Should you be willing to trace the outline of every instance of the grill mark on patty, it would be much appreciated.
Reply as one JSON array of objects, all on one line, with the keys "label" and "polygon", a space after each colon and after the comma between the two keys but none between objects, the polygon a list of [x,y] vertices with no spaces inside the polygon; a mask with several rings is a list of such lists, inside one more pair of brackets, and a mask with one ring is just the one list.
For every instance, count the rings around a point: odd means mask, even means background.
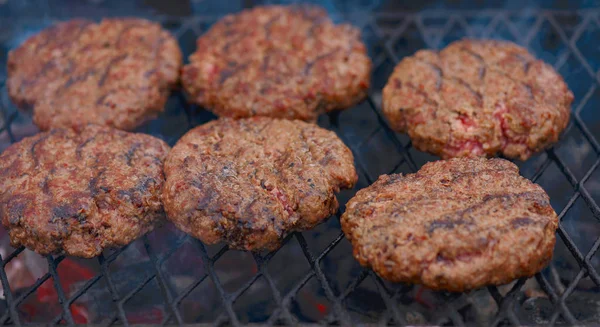
[{"label": "grill mark on patty", "polygon": [[523,70],[526,76],[528,72],[531,65],[532,60],[529,59],[517,53],[518,54],[513,54],[513,56],[523,63]]},{"label": "grill mark on patty", "polygon": [[96,105],[100,105],[105,103],[104,102],[109,95],[116,93],[116,91],[112,90],[110,90],[99,96],[96,101]]},{"label": "grill mark on patty", "polygon": [[50,174],[43,179],[43,180],[40,186],[42,190],[43,194],[47,195],[51,195],[50,188],[49,189],[49,184]]},{"label": "grill mark on patty", "polygon": [[[203,180],[204,174],[202,174],[202,175],[195,177],[190,178],[189,183],[189,185],[199,190],[203,190],[203,184],[201,181]],[[187,160],[184,160],[184,163],[183,168],[187,168],[185,162]],[[188,159],[189,157],[185,158]]]},{"label": "grill mark on patty", "polygon": [[106,66],[105,70],[100,77],[98,81],[98,85],[99,87],[103,86],[105,82],[107,77],[114,65],[124,60],[128,57],[128,53],[125,53],[115,57],[110,60]]},{"label": "grill mark on patty", "polygon": [[434,69],[435,70],[437,75],[436,84],[436,88],[439,92],[441,90],[443,82],[443,73],[442,69],[438,66],[434,64],[431,64],[431,65]]},{"label": "grill mark on patty", "polygon": [[[2,203],[2,207],[6,206],[8,209],[8,220],[11,225],[16,225],[20,223],[23,219],[25,210],[30,202],[31,199],[28,197],[21,197],[13,196],[7,201]],[[0,209],[0,214],[4,211]]]},{"label": "grill mark on patty", "polygon": [[[56,60],[54,59],[45,63],[40,70],[40,71],[34,74],[33,78],[27,78],[22,81],[20,88],[22,92],[25,87],[30,87],[38,84],[41,80],[51,69],[56,67]],[[75,64],[73,60],[69,58],[67,61],[67,68],[63,69],[62,74],[69,75],[75,68]]]},{"label": "grill mark on patty", "polygon": [[[520,228],[530,226],[528,227],[545,225],[549,222],[536,221],[528,217],[522,217],[518,218],[514,218],[505,225],[500,227],[496,226],[489,226],[485,228],[480,228],[470,231],[474,238],[478,235],[489,235],[489,233],[492,229],[497,235],[502,235],[507,233],[514,232]],[[448,257],[438,254],[438,259],[442,256],[443,260],[448,262],[458,261],[465,261],[461,259],[466,257],[470,257],[482,255],[484,251],[480,251],[473,253],[466,252],[460,251],[462,252],[452,258]],[[494,244],[499,240],[495,238],[488,239],[487,236],[484,236],[485,242],[483,246],[488,249],[490,243]]]},{"label": "grill mark on patty", "polygon": [[[452,172],[452,179],[447,179],[438,181],[442,187],[448,184],[452,184],[461,179],[467,177],[472,177],[474,178],[478,175],[488,173],[501,172],[506,171],[501,168],[491,168],[489,169],[485,169],[469,172]],[[401,174],[388,175],[389,179],[382,183],[376,186],[379,189],[383,189],[387,186],[395,184],[399,182],[412,183],[424,179],[422,175],[415,175],[413,174],[404,176]],[[407,206],[416,202],[427,201],[443,201],[450,200],[457,197],[453,194],[446,198],[440,196],[442,195],[437,193],[435,198],[431,198],[430,196],[422,196],[410,198],[408,201],[400,202],[395,202],[394,204],[399,207]],[[373,203],[377,203],[389,201],[388,199],[381,199],[381,201],[373,201]],[[426,175],[425,179],[427,179]]]},{"label": "grill mark on patty", "polygon": [[462,46],[460,49],[465,52],[466,52],[477,59],[483,64],[485,65],[486,64],[484,58],[480,55],[477,53],[466,47]]},{"label": "grill mark on patty", "polygon": [[223,69],[220,73],[219,82],[219,84],[223,84],[226,80],[230,78],[236,74],[246,69],[250,65],[247,63],[243,63],[245,64],[238,64],[236,67],[232,68]]},{"label": "grill mark on patty", "polygon": [[159,33],[159,35],[155,40],[155,41],[152,47],[152,57],[156,59],[159,55],[161,47],[166,43],[167,39],[167,38],[162,30],[161,30],[157,32]]},{"label": "grill mark on patty", "polygon": [[524,84],[526,90],[530,98],[531,99],[533,100],[534,99],[534,95],[532,87],[528,84]]},{"label": "grill mark on patty", "polygon": [[469,83],[458,77],[452,77],[454,81],[466,88],[468,90],[475,96],[477,103],[478,107],[483,107],[483,98],[481,93],[473,89]]},{"label": "grill mark on patty", "polygon": [[383,183],[380,185],[385,186],[390,185],[400,181],[404,180],[405,176],[401,173],[396,174],[388,175],[388,179]]},{"label": "grill mark on patty", "polygon": [[162,165],[162,161],[161,160],[158,156],[148,153],[144,153],[142,156],[144,157],[151,158],[154,163],[154,164],[161,165]]},{"label": "grill mark on patty", "polygon": [[144,78],[151,78],[158,70],[157,68],[153,68],[147,71],[143,74]]},{"label": "grill mark on patty", "polygon": [[132,160],[135,154],[135,152],[141,148],[142,144],[138,142],[137,142],[133,144],[125,154],[124,156],[125,158],[126,164],[131,167],[132,165]]},{"label": "grill mark on patty", "polygon": [[[300,129],[299,137],[302,142],[302,148],[308,149],[307,150],[309,162],[303,162],[304,166],[309,166],[318,163],[319,170],[323,173],[320,174],[325,174],[333,179],[336,179],[331,172],[325,167],[330,167],[329,164],[332,159],[332,155],[331,151],[323,151],[324,155],[319,161],[315,156],[316,148],[315,150],[315,145],[310,145],[309,140],[313,138],[306,134],[309,132],[309,128],[305,127]],[[282,170],[286,170],[288,168],[282,165]],[[343,184],[339,184],[334,187],[339,187],[343,186]],[[312,182],[310,182],[309,186],[314,187]]]},{"label": "grill mark on patty", "polygon": [[[497,199],[504,199],[508,200],[522,198],[532,198],[542,195],[538,192],[526,191],[528,192],[512,193],[504,193],[487,195],[480,201],[464,209],[457,211],[454,213],[445,215],[444,217],[437,219],[430,223],[428,230],[429,234],[433,233],[437,229],[441,228],[446,229],[452,229],[457,225],[477,225],[472,221],[466,221],[462,218],[476,209],[486,206],[490,202]],[[456,217],[459,219],[452,219]]]},{"label": "grill mark on patty", "polygon": [[100,180],[106,171],[106,169],[101,169],[92,177],[88,183],[88,190],[91,195],[94,199],[102,192],[106,192],[108,190],[104,187],[99,187],[98,184]]},{"label": "grill mark on patty", "polygon": [[35,152],[38,145],[39,145],[43,142],[44,142],[51,136],[62,130],[56,129],[51,131],[45,135],[41,137],[32,143],[30,150],[30,152],[34,162],[34,166],[37,167],[39,164],[39,160]]},{"label": "grill mark on patty", "polygon": [[315,158],[313,154],[313,150],[310,145],[308,141],[307,132],[307,128],[301,128],[299,133],[300,139],[302,142],[302,148],[306,148],[309,155],[310,162],[307,164],[309,165],[316,162]]},{"label": "grill mark on patty", "polygon": [[436,105],[434,106],[439,106],[438,102],[434,100],[429,97],[429,94],[417,87],[413,84],[411,82],[407,82],[405,83],[401,83],[401,86],[404,85],[407,87],[411,88],[414,92],[421,96],[425,98],[425,101],[429,104]]},{"label": "grill mark on patty", "polygon": [[144,177],[134,186],[128,189],[118,191],[116,195],[123,197],[129,197],[133,204],[137,206],[142,206],[142,196],[148,192],[152,186],[157,184],[155,179],[148,177]]},{"label": "grill mark on patty", "polygon": [[[68,45],[66,53],[71,49],[72,45],[77,43],[77,41],[81,36],[85,30],[88,26],[93,24],[93,22],[86,20],[82,20],[77,23],[77,27],[78,29],[76,35],[72,39],[66,40],[61,43],[57,43],[58,49],[63,49],[64,45]],[[45,41],[38,43],[34,51],[37,52],[42,48],[46,46],[51,42],[55,41],[57,34],[59,30],[56,26],[48,30],[48,35],[39,34],[44,37],[40,38]]]},{"label": "grill mark on patty", "polygon": [[[96,140],[96,138],[102,135],[110,134],[112,132],[105,131],[107,130],[103,130],[98,132],[94,135],[88,138],[79,144],[76,148],[75,152],[78,159],[82,159],[83,157],[83,149],[91,143]],[[120,134],[120,131],[116,132],[114,133]]]},{"label": "grill mark on patty", "polygon": [[416,60],[430,67],[436,74],[436,91],[440,91],[442,87],[444,76],[443,70],[442,70],[440,66],[436,64],[420,58],[415,57]]},{"label": "grill mark on patty", "polygon": [[97,98],[96,103],[98,105],[102,104],[107,105],[107,104],[103,102],[105,101],[108,96],[119,93],[119,91],[130,90],[135,92],[146,91],[149,89],[147,88],[133,88],[129,86],[122,86],[117,89],[109,90],[105,91],[104,94],[101,95]]},{"label": "grill mark on patty", "polygon": [[78,209],[74,206],[72,204],[66,203],[68,204],[59,204],[53,207],[52,210],[52,222],[55,222],[56,219],[67,219],[73,217],[78,216]]},{"label": "grill mark on patty", "polygon": [[[539,197],[543,195],[543,192],[535,191],[527,191],[523,192],[517,193],[494,194],[486,195],[483,199],[482,203],[488,202],[495,199],[501,198],[508,199],[512,199],[525,198],[531,200],[532,200]],[[536,201],[539,202],[544,202],[545,205],[546,203],[545,199],[541,201]]]},{"label": "grill mark on patty", "polygon": [[464,47],[460,47],[460,50],[465,52],[477,59],[482,65],[479,70],[478,76],[479,75],[479,80],[484,80],[485,75],[486,73],[487,65],[483,57],[477,53],[463,46]]},{"label": "grill mark on patty", "polygon": [[465,177],[475,177],[478,175],[480,175],[488,173],[502,173],[506,171],[501,168],[491,168],[487,169],[484,169],[476,171],[464,172],[457,172],[453,173],[453,179],[449,181],[449,183],[453,183]]},{"label": "grill mark on patty", "polygon": [[87,138],[84,142],[80,143],[76,148],[76,156],[78,159],[82,159],[82,152],[83,148],[91,142],[95,140],[96,136],[94,136]]},{"label": "grill mark on patty", "polygon": [[457,226],[462,226],[471,225],[475,224],[471,221],[469,221],[462,219],[452,219],[448,217],[445,217],[445,218],[433,220],[430,224],[429,226],[428,233],[431,234],[436,230],[439,229],[453,229]]},{"label": "grill mark on patty", "polygon": [[[258,126],[254,125],[251,125],[247,124],[244,122],[241,123],[241,127],[245,129],[246,132],[258,134],[256,135],[262,135],[264,131],[271,127],[273,124],[273,122],[271,121],[261,125],[255,132],[252,130]],[[220,142],[222,139],[221,137]]]},{"label": "grill mark on patty", "polygon": [[520,218],[515,218],[511,220],[511,225],[513,228],[517,228],[526,226],[537,223],[535,221],[529,217],[518,217]]},{"label": "grill mark on patty", "polygon": [[[251,32],[247,31],[246,32],[239,34],[239,36],[226,43],[222,46],[222,51],[225,52],[229,52],[229,49],[232,45],[237,43],[245,37],[251,34],[249,33]],[[237,33],[239,31],[235,30],[234,29],[233,33]]]},{"label": "grill mark on patty", "polygon": [[55,93],[58,95],[62,94],[67,91],[70,87],[81,82],[87,81],[86,80],[90,77],[95,76],[97,73],[96,68],[90,68],[82,73],[69,77],[69,79],[61,86],[57,89]]},{"label": "grill mark on patty", "polygon": [[304,75],[308,75],[312,69],[315,64],[319,61],[324,59],[330,57],[340,51],[340,49],[335,49],[323,54],[318,56],[314,59],[306,63],[306,64],[303,70]]},{"label": "grill mark on patty", "polygon": [[[441,194],[436,194],[436,197],[432,197],[427,195],[420,195],[409,199],[408,201],[402,202],[397,201],[386,198],[384,199],[372,199],[367,203],[360,203],[355,206],[356,211],[360,211],[369,210],[372,204],[383,204],[387,202],[390,203],[393,208],[391,212],[391,216],[398,217],[400,212],[405,211],[409,207],[416,204],[422,205],[436,203],[443,203],[448,201],[452,201],[456,199],[455,195],[444,196]],[[390,184],[384,184],[383,186],[392,185]],[[379,189],[384,189],[384,187],[380,187]]]},{"label": "grill mark on patty", "polygon": [[515,78],[511,76],[506,72],[503,70],[499,68],[495,68],[494,71],[502,75],[512,81],[516,84],[520,85],[524,87],[530,92],[530,96],[533,96],[533,89],[530,85],[523,81]]},{"label": "grill mark on patty", "polygon": [[276,15],[267,21],[263,26],[265,33],[265,38],[266,40],[270,40],[271,32],[271,28],[274,23],[280,19],[282,15],[281,14],[277,14],[279,15]]},{"label": "grill mark on patty", "polygon": [[127,32],[134,28],[139,27],[143,28],[144,26],[145,25],[138,23],[140,22],[133,22],[126,24],[120,32],[118,33],[115,44],[115,47],[119,48],[121,45],[122,38],[124,37]]},{"label": "grill mark on patty", "polygon": [[316,7],[314,7],[310,5],[304,4],[294,4],[290,6],[292,11],[293,12],[300,13],[301,16],[307,20],[312,21],[314,21],[325,16],[323,14],[321,11],[317,10],[311,10]]},{"label": "grill mark on patty", "polygon": [[268,53],[267,52],[263,58],[262,65],[261,63],[260,69],[262,72],[266,72],[268,68],[270,60],[271,60],[271,55]]},{"label": "grill mark on patty", "polygon": [[311,38],[315,38],[315,30],[321,26],[326,20],[327,22],[327,18],[323,17],[315,20],[310,28],[307,30],[306,35],[307,37]]},{"label": "grill mark on patty", "polygon": [[[196,203],[195,210],[199,211],[214,212],[214,210],[212,209],[214,201],[212,201],[218,198],[218,197],[215,193],[211,192],[202,192]],[[193,186],[198,189],[202,191],[203,190],[200,186],[199,184],[194,184]]]},{"label": "grill mark on patty", "polygon": [[[457,76],[453,76],[445,77],[442,68],[438,65],[423,59],[415,57],[416,60],[432,68],[436,73],[436,88],[438,92],[442,89],[442,85],[444,78],[453,80],[464,87],[475,96],[477,103],[478,107],[483,107],[483,96],[479,92],[474,90],[471,85],[461,78]],[[482,60],[481,56],[478,59]],[[435,53],[438,55],[439,57],[439,53]],[[421,92],[426,93],[422,91],[422,89]]]}]

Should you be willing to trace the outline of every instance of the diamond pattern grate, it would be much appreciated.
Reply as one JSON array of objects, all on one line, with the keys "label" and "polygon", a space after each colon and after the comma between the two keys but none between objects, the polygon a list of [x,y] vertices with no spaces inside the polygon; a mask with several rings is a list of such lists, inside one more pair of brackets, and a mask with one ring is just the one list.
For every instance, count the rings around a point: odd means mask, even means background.
[{"label": "diamond pattern grate", "polygon": [[[436,158],[415,151],[407,138],[392,131],[380,113],[381,89],[394,66],[402,57],[424,47],[441,48],[451,41],[465,36],[508,39],[527,47],[535,54],[553,64],[564,76],[576,95],[572,118],[565,134],[577,134],[579,141],[577,148],[562,139],[559,145],[525,163],[518,163],[533,181],[564,179],[568,187],[556,190],[559,194],[572,194],[560,213],[559,239],[552,265],[531,279],[522,279],[506,286],[490,287],[465,294],[434,292],[415,286],[391,284],[381,279],[371,271],[357,266],[349,250],[337,255],[333,250],[349,248],[338,224],[340,212],[316,231],[288,235],[282,249],[266,254],[250,254],[252,263],[245,278],[232,282],[231,271],[244,270],[234,259],[226,259],[227,247],[211,247],[175,231],[168,238],[157,231],[124,248],[103,254],[94,261],[96,275],[72,289],[64,289],[59,268],[67,258],[60,256],[46,257],[47,272],[31,285],[15,293],[5,267],[28,251],[21,248],[0,257],[0,280],[5,293],[6,311],[0,315],[0,323],[23,325],[35,320],[21,310],[23,303],[47,283],[52,283],[61,309],[50,318],[53,324],[74,324],[80,321],[74,310],[76,302],[84,300],[102,280],[106,285],[105,296],[106,308],[94,318],[89,317],[83,322],[96,322],[106,325],[136,323],[131,311],[143,311],[145,307],[158,306],[160,314],[146,316],[144,322],[167,324],[209,323],[215,325],[241,325],[255,322],[270,325],[291,325],[314,322],[344,326],[362,323],[381,325],[435,324],[440,325],[506,325],[541,324],[545,325],[598,323],[600,296],[599,260],[596,256],[600,239],[586,239],[592,246],[584,252],[577,245],[583,234],[565,227],[566,217],[577,222],[582,213],[574,209],[578,201],[583,203],[592,218],[589,225],[576,225],[598,231],[593,237],[600,236],[600,208],[593,195],[600,194],[600,146],[599,142],[600,118],[596,104],[600,99],[598,62],[594,48],[598,38],[593,37],[600,26],[599,9],[580,11],[529,11],[522,13],[503,10],[422,12],[418,14],[402,12],[346,13],[344,17],[361,28],[374,62],[374,88],[366,102],[348,111],[321,117],[319,124],[336,132],[353,149],[360,178],[357,189],[340,194],[340,203],[345,203],[356,190],[372,183],[381,171],[413,173],[425,162]],[[139,130],[160,136],[172,144],[187,130],[215,117],[185,102],[180,93],[170,99],[165,115]],[[32,132],[30,119],[18,113],[7,99],[1,70],[0,83],[2,87],[0,141],[3,148]],[[215,17],[194,16],[185,18],[156,17],[178,37],[186,56],[194,50],[194,39],[215,21]],[[123,276],[137,274],[129,270],[132,265],[117,264],[118,259],[133,251],[145,273],[121,283]],[[298,266],[308,267],[305,271],[269,270],[279,251],[285,255],[291,270]],[[191,272],[184,286],[169,270],[178,265]],[[584,168],[578,166],[576,151],[584,151],[592,163]],[[184,259],[177,263],[176,256],[192,251],[194,260]],[[313,244],[315,238],[327,239],[327,244],[320,247]],[[262,295],[258,298],[251,288],[259,283]],[[295,275],[283,288],[283,275]],[[263,316],[252,315],[253,311],[267,311]],[[223,285],[236,285],[234,291]],[[227,261],[222,265],[215,263],[220,260]],[[566,146],[566,151],[555,150]]]}]

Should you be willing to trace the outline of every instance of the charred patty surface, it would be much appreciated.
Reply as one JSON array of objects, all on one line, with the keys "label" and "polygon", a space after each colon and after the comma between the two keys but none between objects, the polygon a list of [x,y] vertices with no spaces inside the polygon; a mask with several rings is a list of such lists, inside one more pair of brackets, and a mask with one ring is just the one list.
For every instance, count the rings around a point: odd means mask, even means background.
[{"label": "charred patty surface", "polygon": [[164,182],[163,163],[169,149],[166,143],[149,135],[129,133],[106,127],[87,125],[79,134],[70,129],[55,129],[35,135],[10,146],[0,156],[0,219],[10,235],[11,244],[16,247],[22,245],[41,254],[55,254],[59,253],[88,258],[100,254],[104,248],[125,245],[152,229],[156,221],[165,217],[159,195]]},{"label": "charred patty surface", "polygon": [[192,101],[212,111],[219,116],[234,117],[264,116],[312,121],[321,113],[348,108],[364,98],[370,85],[371,62],[360,36],[359,30],[347,24],[334,25],[323,8],[315,6],[265,6],[243,11],[238,14],[226,16],[197,40],[197,50],[190,58],[190,64],[185,66],[182,73],[182,82]]},{"label": "charred patty surface", "polygon": [[568,123],[573,95],[559,74],[550,66],[535,58],[525,49],[510,42],[486,40],[467,40],[452,43],[442,51],[422,50],[402,60],[395,69],[383,91],[383,111],[393,128],[401,132],[407,132],[416,148],[446,158],[470,156],[492,156],[498,154],[523,160],[556,142]]},{"label": "charred patty surface", "polygon": [[232,248],[257,251],[276,249],[287,232],[309,229],[335,213],[338,207],[335,195],[341,188],[350,188],[356,183],[357,177],[353,163],[352,153],[334,133],[305,122],[256,117],[241,120],[221,119],[196,127],[181,138],[170,153],[165,163],[166,182],[163,192],[163,201],[168,218],[180,229],[209,244],[224,241]]},{"label": "charred patty surface", "polygon": [[342,228],[353,247],[355,258],[364,266],[370,267],[383,278],[396,282],[419,283],[433,289],[456,291],[465,291],[492,284],[499,285],[520,277],[532,276],[548,264],[552,256],[558,220],[547,195],[541,187],[520,176],[517,167],[505,159],[458,158],[451,160],[432,162],[425,165],[415,174],[405,175],[383,175],[371,186],[358,192],[348,203],[341,219]]},{"label": "charred patty surface", "polygon": [[82,127],[90,123],[109,126],[125,130],[131,130],[162,112],[170,91],[177,83],[182,62],[182,56],[176,40],[158,24],[142,19],[123,18],[119,19],[106,19],[99,23],[79,19],[57,24],[30,38],[8,55],[8,75],[7,86],[10,97],[22,109],[33,109],[33,122],[42,130],[59,127]]}]

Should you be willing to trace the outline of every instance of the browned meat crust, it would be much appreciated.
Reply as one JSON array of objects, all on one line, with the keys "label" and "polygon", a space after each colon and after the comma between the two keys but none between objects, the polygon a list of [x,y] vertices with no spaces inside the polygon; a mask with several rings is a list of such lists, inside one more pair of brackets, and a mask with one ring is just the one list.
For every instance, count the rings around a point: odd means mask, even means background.
[{"label": "browned meat crust", "polygon": [[407,132],[416,148],[447,158],[469,156],[491,156],[500,153],[508,157],[524,160],[556,142],[568,123],[573,95],[559,74],[550,66],[536,59],[523,48],[509,42],[485,40],[462,40],[452,43],[442,51],[420,50],[415,55],[403,59],[395,69],[383,91],[383,111],[393,128],[401,132]]},{"label": "browned meat crust", "polygon": [[541,187],[520,176],[515,165],[503,159],[462,158],[428,163],[417,173],[408,175],[383,175],[371,186],[358,192],[347,204],[347,209],[341,219],[342,228],[353,246],[355,258],[363,265],[370,267],[383,278],[396,282],[419,283],[433,289],[455,291],[465,291],[492,284],[497,285],[509,282],[516,278],[533,275],[548,264],[552,256],[558,220],[547,195]]},{"label": "browned meat crust", "polygon": [[104,248],[125,245],[152,229],[156,221],[165,217],[160,198],[160,193],[164,180],[162,165],[169,149],[166,143],[149,135],[128,133],[110,128],[88,125],[78,135],[73,130],[55,129],[25,139],[11,146],[0,155],[0,218],[4,226],[9,232],[11,244],[16,247],[22,245],[41,254],[54,254],[61,253],[88,258],[100,254]]},{"label": "browned meat crust", "polygon": [[278,247],[282,238],[290,231],[309,229],[336,212],[338,205],[335,195],[341,188],[351,188],[357,180],[352,153],[334,133],[305,122],[256,117],[242,120],[220,119],[195,128],[182,137],[173,148],[165,163],[166,182],[163,192],[163,201],[168,218],[180,229],[209,244],[224,241],[233,248],[258,251],[266,249],[272,250]]},{"label": "browned meat crust", "polygon": [[259,7],[224,17],[197,41],[197,50],[190,58],[190,64],[185,66],[182,73],[182,83],[193,101],[205,107],[220,116],[233,117],[265,116],[313,121],[322,113],[347,108],[362,100],[366,95],[370,82],[371,62],[357,29],[349,25],[334,25],[321,7],[305,6],[269,6]]},{"label": "browned meat crust", "polygon": [[30,38],[23,44],[8,54],[8,75],[7,86],[10,98],[23,109],[33,108],[33,121],[42,130],[58,127],[82,127],[90,123],[110,126],[125,130],[131,130],[162,112],[170,90],[177,84],[182,61],[182,56],[176,40],[158,24],[141,19],[124,18],[120,19],[106,19],[98,24],[85,20],[73,20],[55,25]]}]

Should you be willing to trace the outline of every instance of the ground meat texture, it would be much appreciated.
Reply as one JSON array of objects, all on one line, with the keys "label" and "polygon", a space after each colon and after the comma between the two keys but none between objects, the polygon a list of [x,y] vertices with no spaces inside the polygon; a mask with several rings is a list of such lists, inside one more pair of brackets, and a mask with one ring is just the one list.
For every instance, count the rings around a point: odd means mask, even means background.
[{"label": "ground meat texture", "polygon": [[106,127],[90,125],[82,128],[80,134],[68,129],[55,129],[35,135],[10,146],[0,156],[0,218],[4,227],[8,230],[12,246],[24,246],[41,254],[65,254],[88,258],[98,255],[106,248],[125,245],[152,229],[156,222],[164,218],[164,212],[160,199],[160,193],[164,182],[163,163],[169,149],[166,143],[149,135],[129,133]]},{"label": "ground meat texture", "polygon": [[418,283],[433,289],[462,292],[488,285],[500,285],[521,277],[532,276],[548,264],[552,256],[558,219],[549,202],[549,198],[541,187],[520,176],[515,165],[503,159],[467,158],[457,158],[425,164],[416,174],[404,175],[383,175],[373,185],[359,191],[348,203],[341,221],[342,229],[352,244],[354,255],[361,265],[371,267],[378,275],[393,282]]},{"label": "ground meat texture", "polygon": [[165,163],[166,182],[163,192],[163,201],[168,218],[180,229],[210,245],[224,240],[231,248],[256,251],[276,249],[287,233],[311,228],[336,212],[338,205],[335,195],[340,189],[353,187],[357,180],[352,153],[334,133],[305,122],[256,117],[241,120],[221,119],[195,128],[182,137],[173,148]]},{"label": "ground meat texture", "polygon": [[556,142],[568,123],[573,95],[559,74],[550,66],[536,59],[523,48],[510,42],[485,40],[467,40],[452,43],[442,51],[422,50],[412,56],[405,58],[398,64],[383,91],[383,111],[392,127],[399,132],[407,132],[416,148],[446,158],[470,156],[493,156],[497,154],[524,160]]},{"label": "ground meat texture", "polygon": [[359,30],[349,25],[334,25],[322,8],[315,6],[265,6],[243,11],[238,14],[226,16],[215,24],[209,31],[197,40],[197,51],[190,56],[190,64],[185,66],[182,73],[182,82],[192,101],[212,111],[219,116],[234,117],[267,116],[281,118],[314,121],[320,113],[345,109],[359,102],[366,96],[370,83],[371,62],[361,38]]},{"label": "ground meat texture", "polygon": [[10,97],[21,109],[33,109],[33,121],[42,130],[60,127],[83,127],[89,123],[104,125],[126,130],[131,130],[162,112],[170,91],[177,84],[182,63],[182,56],[176,40],[158,24],[142,19],[124,18],[120,19],[106,19],[98,24],[85,20],[73,20],[55,25],[30,38],[8,55],[8,75],[7,86]]}]

